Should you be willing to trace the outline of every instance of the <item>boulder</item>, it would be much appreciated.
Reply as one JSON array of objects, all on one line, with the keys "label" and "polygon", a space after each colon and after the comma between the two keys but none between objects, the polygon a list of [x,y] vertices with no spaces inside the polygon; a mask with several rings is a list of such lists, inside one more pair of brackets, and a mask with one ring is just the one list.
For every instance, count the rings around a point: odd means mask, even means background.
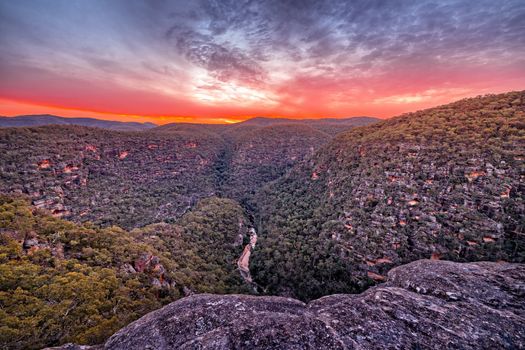
[{"label": "boulder", "polygon": [[36,246],[38,246],[39,242],[37,238],[35,237],[31,237],[29,238],[25,238],[22,245],[24,250],[28,250]]},{"label": "boulder", "polygon": [[124,263],[120,268],[120,272],[125,275],[131,275],[137,273],[137,272],[134,267],[130,264],[128,263]]},{"label": "boulder", "polygon": [[108,350],[161,349],[520,349],[525,347],[525,265],[518,264],[482,262],[476,263],[459,263],[437,260],[420,260],[391,270],[388,274],[388,281],[357,295],[340,294],[323,297],[308,304],[289,298],[270,296],[261,297],[245,295],[211,295],[205,294],[189,296],[148,314],[114,334],[103,347]]}]

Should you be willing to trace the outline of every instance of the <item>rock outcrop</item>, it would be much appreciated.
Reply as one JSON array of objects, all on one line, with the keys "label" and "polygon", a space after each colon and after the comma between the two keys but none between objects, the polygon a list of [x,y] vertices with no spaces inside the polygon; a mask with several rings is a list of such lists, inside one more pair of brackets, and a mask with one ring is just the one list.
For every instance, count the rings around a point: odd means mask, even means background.
[{"label": "rock outcrop", "polygon": [[525,265],[518,264],[482,262],[476,263],[457,263],[445,261],[421,260],[390,270],[387,281],[358,295],[341,294],[324,297],[307,304],[294,299],[279,297],[259,297],[244,295],[196,295],[182,299],[143,317],[114,334],[102,348],[107,349],[303,349],[521,349],[525,347]]}]

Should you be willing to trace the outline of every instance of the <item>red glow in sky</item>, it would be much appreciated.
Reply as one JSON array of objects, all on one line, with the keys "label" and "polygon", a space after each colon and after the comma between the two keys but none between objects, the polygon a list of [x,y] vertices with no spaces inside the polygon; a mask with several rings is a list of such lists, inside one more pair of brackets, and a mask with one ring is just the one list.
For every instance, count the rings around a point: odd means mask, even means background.
[{"label": "red glow in sky", "polygon": [[87,2],[0,2],[0,43],[0,115],[43,114],[77,117],[89,117],[125,121],[148,121],[160,124],[171,122],[234,122],[257,116],[304,118],[371,116],[385,118],[475,95],[525,89],[525,30],[519,19],[525,12],[525,3],[517,0],[479,1],[381,3],[336,1],[307,3],[299,7],[290,3],[265,1],[249,5],[202,1],[189,4],[178,1],[154,4],[146,1],[112,2],[95,0]]}]

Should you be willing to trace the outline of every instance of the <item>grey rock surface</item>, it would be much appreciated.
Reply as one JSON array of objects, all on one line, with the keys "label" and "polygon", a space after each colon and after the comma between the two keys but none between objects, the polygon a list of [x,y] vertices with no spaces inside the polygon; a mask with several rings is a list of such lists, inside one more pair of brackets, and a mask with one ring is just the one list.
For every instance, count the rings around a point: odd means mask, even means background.
[{"label": "grey rock surface", "polygon": [[103,345],[105,349],[301,349],[525,349],[525,265],[518,264],[482,262],[476,263],[457,263],[445,261],[421,260],[390,270],[387,281],[358,295],[331,295],[306,304],[294,299],[279,297],[260,297],[244,295],[195,295],[181,299],[143,317],[117,332]]}]

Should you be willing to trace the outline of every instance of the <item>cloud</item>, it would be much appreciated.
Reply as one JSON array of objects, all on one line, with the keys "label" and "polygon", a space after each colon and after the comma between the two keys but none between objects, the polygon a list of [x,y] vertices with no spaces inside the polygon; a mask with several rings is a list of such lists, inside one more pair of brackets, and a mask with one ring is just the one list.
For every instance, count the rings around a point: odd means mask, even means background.
[{"label": "cloud", "polygon": [[[431,90],[480,92],[515,88],[525,77],[525,2],[518,0],[425,0],[384,1],[380,0],[257,0],[140,1],[136,0],[38,0],[27,2],[0,0],[0,72],[9,69],[12,76],[25,76],[23,70],[36,69],[44,73],[40,78],[68,76],[91,87],[95,82],[110,85],[117,96],[121,91],[136,90],[145,91],[178,101],[175,105],[185,106],[184,113],[194,107],[195,113],[216,114],[228,103],[243,106],[237,112],[305,114],[312,113],[343,116],[354,112],[357,104],[377,108],[379,100],[385,103],[399,97],[407,108],[435,103],[443,97],[424,93]],[[17,84],[10,93],[35,98],[29,87]],[[163,102],[168,113],[177,113],[177,108]]]},{"label": "cloud", "polygon": [[173,38],[178,52],[183,55],[190,62],[199,67],[206,69],[209,73],[220,81],[224,82],[234,80],[251,84],[261,81],[264,76],[264,72],[260,65],[241,50],[235,46],[227,47],[223,44],[216,43],[211,36],[201,34],[185,28],[171,27],[167,34],[170,39]]}]

